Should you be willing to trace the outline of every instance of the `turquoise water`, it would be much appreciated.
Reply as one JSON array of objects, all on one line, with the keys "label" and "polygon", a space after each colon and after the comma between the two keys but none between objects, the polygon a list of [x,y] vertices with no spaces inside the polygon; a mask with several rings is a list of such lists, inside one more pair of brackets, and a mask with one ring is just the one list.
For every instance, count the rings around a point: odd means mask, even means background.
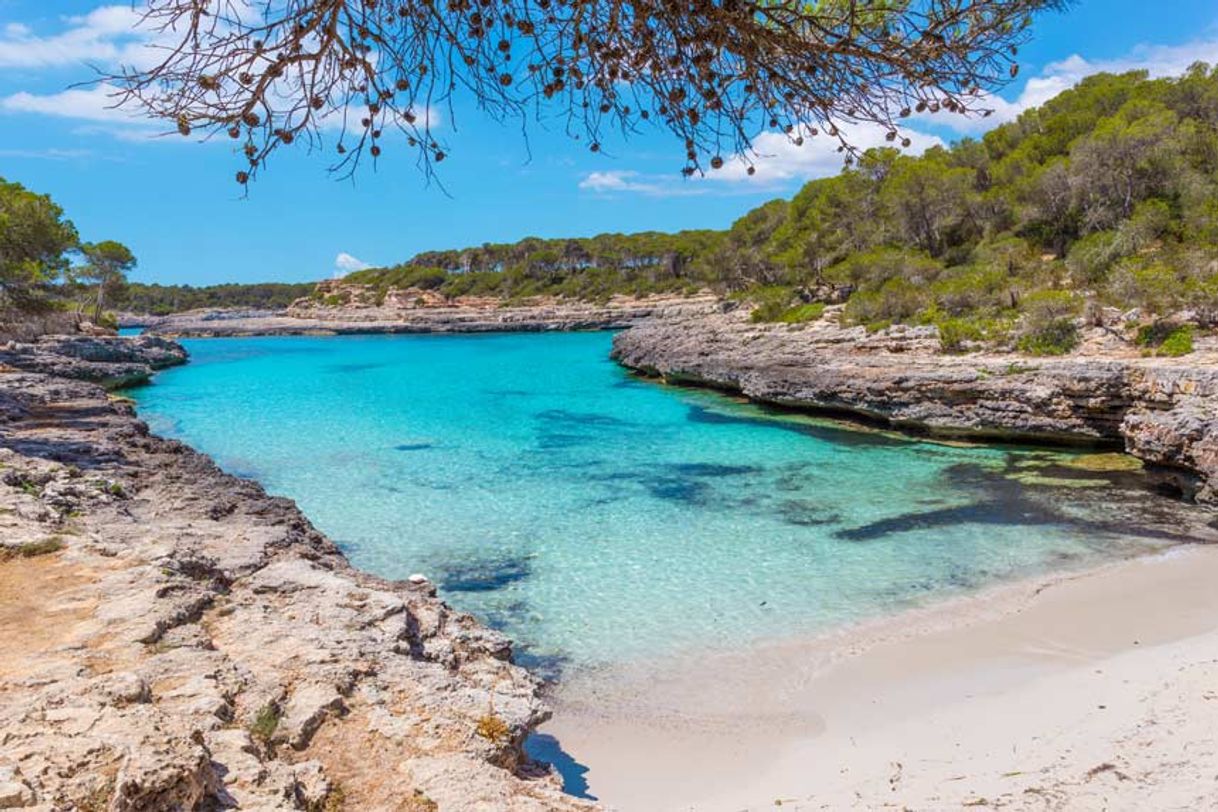
[{"label": "turquoise water", "polygon": [[212,454],[224,468],[290,497],[364,569],[399,579],[420,571],[435,580],[448,601],[508,631],[532,661],[543,665],[590,664],[819,630],[1005,579],[1154,549],[1179,540],[1184,507],[1152,493],[1142,475],[1084,473],[1064,465],[1071,455],[1005,447],[955,447],[842,428],[826,421],[769,412],[714,394],[636,380],[609,360],[609,333],[454,336],[220,339],[187,341],[191,364],[159,374],[154,385],[131,392],[152,428]]}]

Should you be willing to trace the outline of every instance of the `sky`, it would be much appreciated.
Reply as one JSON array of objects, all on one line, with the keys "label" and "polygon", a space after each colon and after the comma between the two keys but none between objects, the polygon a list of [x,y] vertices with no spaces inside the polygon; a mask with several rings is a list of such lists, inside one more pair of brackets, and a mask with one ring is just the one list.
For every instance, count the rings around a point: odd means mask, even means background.
[{"label": "sky", "polygon": [[[723,228],[761,202],[793,194],[807,180],[839,172],[840,158],[822,138],[808,141],[801,149],[771,135],[758,141],[759,169],[753,178],[730,168],[691,182],[680,177],[683,146],[660,129],[606,141],[598,154],[561,133],[531,125],[526,140],[517,121],[501,125],[462,105],[436,119],[450,155],[439,167],[443,188],[426,182],[404,144],[395,161],[391,142],[375,168],[343,181],[327,173],[329,155],[282,151],[244,195],[232,177],[241,164],[230,143],[155,136],[161,131],[109,109],[103,93],[74,86],[139,53],[130,4],[79,0],[0,0],[0,176],[56,198],[88,242],[114,238],[129,245],[141,261],[132,279],[169,284],[317,280],[364,267],[396,264],[421,251],[539,237],[589,236],[605,232]],[[997,114],[985,120],[916,120],[912,150],[979,133],[1051,97],[1091,72],[1146,69],[1155,75],[1175,75],[1196,60],[1218,61],[1218,7],[1210,0],[1078,0],[1070,10],[1038,17],[1032,42],[1022,49],[1020,77],[992,103]]]}]

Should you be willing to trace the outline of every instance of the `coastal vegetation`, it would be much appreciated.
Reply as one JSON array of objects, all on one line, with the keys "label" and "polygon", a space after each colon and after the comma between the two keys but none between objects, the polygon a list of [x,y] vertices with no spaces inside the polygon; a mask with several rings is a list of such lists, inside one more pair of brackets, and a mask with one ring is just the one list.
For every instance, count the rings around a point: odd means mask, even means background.
[{"label": "coastal vegetation", "polygon": [[380,289],[418,287],[451,296],[472,294],[513,299],[543,294],[587,298],[710,289],[751,303],[754,320],[796,323],[819,318],[827,304],[844,304],[841,319],[874,330],[895,323],[935,325],[949,351],[995,341],[1036,354],[1064,354],[1079,342],[1079,327],[1112,306],[1153,330],[1140,344],[1165,353],[1188,352],[1193,332],[1176,332],[1186,323],[1205,330],[1218,323],[1218,70],[1199,63],[1181,77],[1152,79],[1144,72],[1097,75],[976,140],[970,138],[911,157],[890,148],[872,149],[838,175],[810,181],[790,200],[773,200],[744,215],[725,232],[610,234],[579,240],[524,239],[518,243],[422,253],[400,266],[356,272],[346,280]]},{"label": "coastal vegetation", "polygon": [[150,284],[130,282],[124,287],[114,304],[120,308],[138,314],[162,315],[196,309],[219,308],[284,309],[297,299],[311,295],[315,287],[314,283],[236,283],[202,286]]},{"label": "coastal vegetation", "polygon": [[78,323],[90,309],[94,323],[102,321],[106,299],[121,290],[127,274],[136,264],[136,258],[125,245],[111,240],[95,243],[82,242],[76,228],[63,211],[49,196],[32,192],[20,184],[0,178],[0,328],[36,317],[52,317],[56,314],[72,314]]}]

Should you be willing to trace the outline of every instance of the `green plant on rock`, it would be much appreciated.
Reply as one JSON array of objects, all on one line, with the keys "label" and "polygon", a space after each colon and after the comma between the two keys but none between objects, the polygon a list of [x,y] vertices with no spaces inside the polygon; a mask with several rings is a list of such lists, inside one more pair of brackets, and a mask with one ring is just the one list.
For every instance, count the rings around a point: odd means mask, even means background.
[{"label": "green plant on rock", "polygon": [[275,702],[267,702],[258,712],[249,727],[249,732],[254,739],[264,744],[269,743],[276,732],[281,719],[281,711]]},{"label": "green plant on rock", "polygon": [[32,558],[55,553],[65,548],[65,543],[61,536],[51,536],[38,541],[26,542],[15,546],[0,548],[0,560],[7,558]]},{"label": "green plant on rock", "polygon": [[406,802],[405,808],[406,812],[438,812],[440,806],[421,790],[415,789],[412,795]]},{"label": "green plant on rock", "polygon": [[1074,318],[1083,308],[1083,299],[1072,291],[1058,290],[1040,290],[1027,295],[1021,304],[1024,315],[1016,346],[1022,352],[1040,356],[1063,355],[1076,348],[1081,337]]}]

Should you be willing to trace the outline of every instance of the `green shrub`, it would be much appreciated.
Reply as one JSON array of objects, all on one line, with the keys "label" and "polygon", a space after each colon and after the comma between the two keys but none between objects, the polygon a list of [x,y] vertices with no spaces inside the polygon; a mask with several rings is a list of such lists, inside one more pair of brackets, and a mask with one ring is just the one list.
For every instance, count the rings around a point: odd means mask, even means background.
[{"label": "green shrub", "polygon": [[840,284],[851,284],[863,287],[877,288],[894,279],[911,280],[924,284],[937,278],[942,271],[943,265],[923,252],[885,247],[852,255],[825,271],[826,280]]},{"label": "green shrub", "polygon": [[1159,347],[1159,354],[1171,357],[1178,357],[1192,353],[1194,349],[1194,329],[1190,326],[1183,326],[1178,328],[1169,335]]},{"label": "green shrub", "polygon": [[1021,351],[1031,355],[1041,356],[1062,355],[1071,351],[1079,344],[1079,331],[1072,318],[1057,318],[1028,328],[1021,334],[1016,347]]},{"label": "green shrub", "polygon": [[942,350],[951,353],[964,351],[966,342],[995,342],[1007,340],[1011,329],[1011,318],[1003,314],[978,313],[962,316],[945,316],[935,310],[924,312],[921,322],[934,325],[938,330]]},{"label": "green shrub", "polygon": [[269,743],[277,729],[281,718],[281,713],[277,705],[272,702],[266,704],[260,709],[249,727],[249,732],[253,738],[265,744]]},{"label": "green shrub", "polygon": [[984,340],[985,336],[983,332],[974,321],[961,318],[948,318],[935,323],[938,329],[941,347],[945,352],[958,352],[963,350],[966,342]]},{"label": "green shrub", "polygon": [[1194,328],[1190,325],[1178,325],[1167,322],[1157,322],[1140,328],[1134,342],[1156,355],[1177,357],[1189,354],[1194,351]]},{"label": "green shrub", "polygon": [[925,289],[903,278],[895,278],[890,280],[877,290],[856,292],[847,302],[844,312],[847,321],[854,324],[873,325],[884,322],[902,322],[917,314],[926,305],[926,294]]},{"label": "green shrub", "polygon": [[744,297],[756,305],[750,316],[752,322],[772,322],[780,320],[781,316],[789,310],[796,297],[793,288],[778,286],[757,287],[744,293]]},{"label": "green shrub", "polygon": [[946,312],[956,315],[983,308],[999,308],[1009,306],[1011,281],[1007,273],[999,269],[966,267],[961,269],[955,269],[931,287],[931,292],[937,306]]},{"label": "green shrub", "polygon": [[799,305],[789,308],[778,317],[776,321],[788,324],[799,324],[819,320],[824,313],[826,307],[824,303],[818,302]]}]

